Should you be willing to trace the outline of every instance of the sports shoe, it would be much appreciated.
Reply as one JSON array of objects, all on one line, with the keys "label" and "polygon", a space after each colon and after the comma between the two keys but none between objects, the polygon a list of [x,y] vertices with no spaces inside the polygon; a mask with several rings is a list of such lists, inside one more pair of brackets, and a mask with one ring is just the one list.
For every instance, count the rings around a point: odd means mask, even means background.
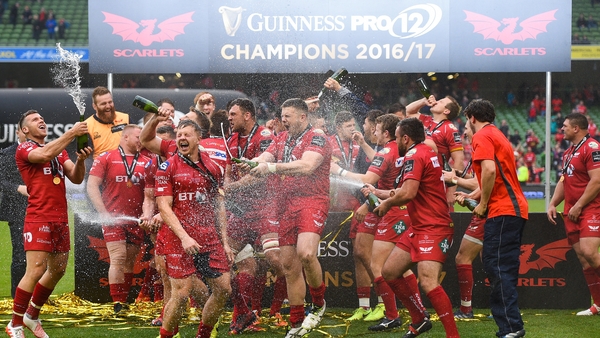
[{"label": "sports shoe", "polygon": [[402,337],[405,338],[411,338],[416,337],[421,334],[428,331],[432,328],[432,324],[430,320],[426,317],[421,323],[417,324],[412,323],[409,327],[409,331]]},{"label": "sports shoe", "polygon": [[5,330],[8,335],[12,338],[25,338],[23,326],[15,327],[12,326],[12,322],[11,320],[7,326],[6,326]]},{"label": "sports shoe", "polygon": [[355,309],[352,316],[345,320],[350,321],[362,320],[372,312],[373,311],[369,308],[366,309],[362,307],[358,307],[360,308]]},{"label": "sports shoe", "polygon": [[23,317],[23,322],[26,327],[30,330],[31,330],[35,337],[38,338],[49,338],[49,337],[45,332],[42,327],[41,322],[39,319],[34,320],[27,314],[26,313]]},{"label": "sports shoe", "polygon": [[302,324],[302,328],[310,332],[319,326],[323,318],[324,313],[326,309],[326,305],[325,300],[322,307],[319,307],[313,304],[312,303],[312,308],[309,314],[305,318]]},{"label": "sports shoe", "polygon": [[126,304],[121,303],[119,302],[115,302],[113,306],[114,314],[116,315],[121,313],[125,311],[123,310],[128,310],[129,308],[130,307]]},{"label": "sports shoe", "polygon": [[279,327],[284,327],[288,325],[287,321],[283,319],[282,315],[280,313],[276,313],[275,315],[270,318],[274,321],[274,326]]},{"label": "sports shoe", "polygon": [[[173,338],[181,338],[179,331],[178,333],[173,336]],[[160,334],[159,336],[155,337],[157,338],[161,338]]]},{"label": "sports shoe", "polygon": [[160,316],[156,318],[151,321],[151,326],[162,326],[163,320],[162,316]]},{"label": "sports shoe", "polygon": [[148,302],[152,301],[151,296],[145,293],[141,293],[141,291],[136,299],[135,298],[135,303],[144,302]]},{"label": "sports shoe", "polygon": [[460,309],[454,312],[454,318],[457,319],[473,319],[474,317],[474,315],[472,311],[471,311],[467,313],[462,312]]},{"label": "sports shoe", "polygon": [[383,331],[395,328],[400,327],[402,324],[399,317],[398,318],[391,320],[387,318],[383,318],[379,323],[380,324],[374,325],[369,327],[368,330],[373,331]]},{"label": "sports shoe", "polygon": [[516,332],[509,333],[500,337],[501,338],[513,338],[524,337],[526,332],[525,331],[524,329],[523,329]]},{"label": "sports shoe", "polygon": [[307,331],[305,328],[301,327],[297,327],[299,328],[290,328],[287,332],[285,338],[299,338],[303,337],[309,333],[311,331]]},{"label": "sports shoe", "polygon": [[385,316],[385,306],[383,303],[379,303],[376,307],[372,309],[370,314],[369,314],[362,320],[367,321],[378,321],[384,318]]},{"label": "sports shoe", "polygon": [[234,335],[239,334],[240,334],[250,326],[256,322],[258,318],[258,317],[256,313],[257,312],[251,311],[249,313],[238,315],[233,326],[234,327],[230,327],[230,334]]},{"label": "sports shoe", "polygon": [[579,312],[575,315],[580,316],[589,316],[598,315],[599,311],[599,309],[597,305],[595,304],[593,304],[590,308]]}]

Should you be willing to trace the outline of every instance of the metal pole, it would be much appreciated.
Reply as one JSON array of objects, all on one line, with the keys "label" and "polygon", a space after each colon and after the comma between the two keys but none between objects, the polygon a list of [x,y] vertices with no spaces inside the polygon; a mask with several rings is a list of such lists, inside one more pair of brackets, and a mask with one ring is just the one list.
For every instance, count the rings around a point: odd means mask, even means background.
[{"label": "metal pole", "polygon": [[552,95],[551,87],[552,79],[551,72],[546,72],[546,101],[545,140],[545,172],[544,170],[545,178],[545,210],[547,211],[551,196],[550,193],[551,163],[552,152],[551,154],[551,115],[552,111],[551,102],[551,93]]},{"label": "metal pole", "polygon": [[113,88],[113,75],[112,73],[108,73],[107,76],[107,88],[112,94]]}]

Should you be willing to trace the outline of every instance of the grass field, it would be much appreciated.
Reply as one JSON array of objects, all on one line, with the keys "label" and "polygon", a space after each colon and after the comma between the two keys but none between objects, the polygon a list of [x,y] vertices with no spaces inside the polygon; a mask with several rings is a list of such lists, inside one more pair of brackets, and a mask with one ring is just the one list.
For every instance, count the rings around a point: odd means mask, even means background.
[{"label": "grass field", "polygon": [[[67,273],[55,290],[52,303],[44,307],[42,317],[47,333],[52,337],[71,337],[75,338],[104,337],[118,337],[155,338],[158,334],[158,328],[149,325],[150,320],[160,312],[158,304],[135,305],[128,316],[115,318],[112,314],[112,307],[108,305],[69,302],[62,304],[63,299],[70,299],[70,295],[63,295],[74,290],[74,281],[73,256],[71,256]],[[576,317],[573,310],[534,310],[522,309],[528,337],[598,337],[597,317]],[[375,323],[357,322],[349,323],[342,320],[350,316],[352,309],[329,309],[319,331],[312,333],[310,337],[399,337],[406,331],[408,323],[408,315],[403,313],[404,324],[402,328],[385,333],[368,331],[368,327]],[[11,251],[10,239],[8,228],[5,223],[0,222],[0,266],[4,267],[5,273],[0,274],[0,300],[0,321],[0,325],[5,326],[10,319],[10,276],[9,272]],[[497,328],[493,320],[487,318],[488,309],[475,309],[476,319],[457,322],[462,337],[493,337]],[[267,331],[260,332],[248,332],[243,335],[259,338],[285,335],[285,330],[264,323],[260,326]],[[197,323],[185,322],[181,327],[182,337],[195,337]],[[446,337],[441,323],[434,321],[434,327],[429,333],[422,336],[431,338]],[[530,212],[545,212],[545,200],[530,200]],[[228,319],[226,316],[218,336],[227,337]],[[464,211],[459,207],[456,211]]]}]

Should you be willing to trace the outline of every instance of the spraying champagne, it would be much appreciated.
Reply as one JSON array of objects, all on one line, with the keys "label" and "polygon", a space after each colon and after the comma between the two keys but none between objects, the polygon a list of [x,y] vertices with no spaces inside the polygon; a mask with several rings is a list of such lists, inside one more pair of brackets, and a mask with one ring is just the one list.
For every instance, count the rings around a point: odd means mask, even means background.
[{"label": "spraying champagne", "polygon": [[[339,69],[333,74],[329,77],[339,82],[340,79],[348,74],[348,71],[344,68],[343,67]],[[319,100],[324,93],[326,88],[322,88],[318,95]]]}]

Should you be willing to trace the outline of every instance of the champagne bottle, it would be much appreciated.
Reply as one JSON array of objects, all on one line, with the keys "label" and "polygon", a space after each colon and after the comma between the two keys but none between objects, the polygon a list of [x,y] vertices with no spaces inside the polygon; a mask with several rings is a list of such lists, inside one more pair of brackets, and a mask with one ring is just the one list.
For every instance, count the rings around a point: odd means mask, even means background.
[{"label": "champagne bottle", "polygon": [[[339,69],[333,74],[329,77],[339,82],[340,79],[348,74],[348,71],[344,68],[343,67]],[[319,100],[324,93],[326,89],[325,87],[323,88],[322,88],[318,95]]]},{"label": "champagne bottle", "polygon": [[257,165],[258,167],[258,162],[253,161],[249,160],[241,159],[233,157],[232,156],[231,160],[236,163],[244,163],[251,167],[249,168],[255,168]]},{"label": "champagne bottle", "polygon": [[[79,136],[76,137],[77,147],[76,145],[77,151],[78,152],[79,152],[83,149],[88,146],[88,135],[86,134]],[[84,122],[85,119],[83,114],[80,114],[80,122]]]},{"label": "champagne bottle", "polygon": [[472,211],[476,208],[479,203],[476,200],[468,198],[465,198],[464,201],[464,205],[471,211]]},{"label": "champagne bottle", "polygon": [[154,113],[158,113],[158,107],[156,104],[149,100],[145,98],[138,95],[136,95],[134,100],[132,104],[133,104],[133,106],[137,107],[147,112]]},{"label": "champagne bottle", "polygon": [[431,93],[424,79],[423,78],[419,78],[416,80],[417,86],[418,84],[419,89],[423,96],[427,99],[431,96]]},{"label": "champagne bottle", "polygon": [[[454,171],[453,170],[450,166],[447,160],[445,155],[443,154],[441,154],[443,163],[443,167],[444,171],[450,172]],[[446,186],[451,187],[451,186],[455,186],[455,184],[450,182],[451,183],[445,182]]]},{"label": "champagne bottle", "polygon": [[369,212],[371,212],[380,205],[380,203],[377,197],[371,191],[368,195],[367,199],[368,203],[368,208]]}]

